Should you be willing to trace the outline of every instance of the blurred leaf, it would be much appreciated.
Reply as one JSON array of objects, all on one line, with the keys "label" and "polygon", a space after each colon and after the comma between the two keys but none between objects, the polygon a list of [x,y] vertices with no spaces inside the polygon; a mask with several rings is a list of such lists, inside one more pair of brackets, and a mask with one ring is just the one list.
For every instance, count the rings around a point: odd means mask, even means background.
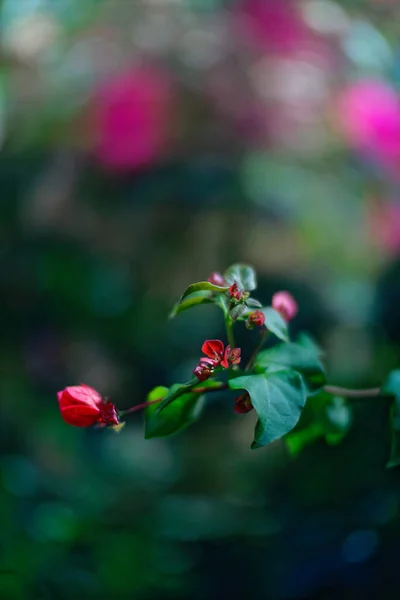
[{"label": "blurred leaf", "polygon": [[303,429],[302,429],[288,433],[284,438],[285,444],[291,456],[297,456],[306,447],[312,444],[319,439],[321,439],[325,434],[323,427],[318,423],[313,423]]},{"label": "blurred leaf", "polygon": [[[148,439],[155,437],[169,436],[185,428],[198,418],[205,404],[205,396],[194,393],[187,393],[180,396],[162,412],[157,411],[157,405],[155,404],[148,406],[145,411],[145,438]],[[169,389],[164,387],[158,387],[152,390],[148,396],[148,401],[164,397],[175,388],[180,390],[181,386],[178,384]]]},{"label": "blurred leaf", "polygon": [[209,282],[205,281],[203,282],[198,282],[191,285],[186,289],[179,302],[180,304],[188,296],[194,293],[202,291],[217,292],[223,292],[227,291],[229,286],[227,287],[223,287],[217,286]]},{"label": "blurred leaf", "polygon": [[301,342],[280,344],[259,353],[255,361],[254,367],[256,371],[263,372],[272,368],[278,366],[294,369],[303,375],[310,393],[319,389],[324,385],[326,380],[323,366],[319,359],[319,350],[317,346],[311,346],[307,337],[303,336]]},{"label": "blurred leaf", "polygon": [[249,394],[253,405],[259,417],[255,431],[255,438],[251,447],[255,449],[282,437],[294,428],[300,417],[301,411],[306,401],[306,391],[303,380],[299,373],[289,370],[283,370],[270,373],[238,377],[229,381],[229,388],[234,389],[245,389]]},{"label": "blurred leaf", "polygon": [[293,431],[286,435],[284,441],[289,452],[292,456],[296,455],[305,447],[322,438],[330,445],[336,445],[341,442],[346,435],[351,425],[352,419],[351,407],[345,399],[340,397],[333,397],[323,390],[319,393],[309,398],[302,412],[300,420]]},{"label": "blurred leaf", "polygon": [[246,303],[248,307],[255,308],[262,308],[262,304],[257,300],[255,298],[251,298],[251,297],[247,299]]},{"label": "blurred leaf", "polygon": [[286,342],[289,342],[288,326],[287,322],[283,318],[278,312],[271,307],[267,307],[262,309],[262,311],[265,317],[265,325],[270,332],[280,339]]},{"label": "blurred leaf", "polygon": [[174,384],[169,390],[160,404],[156,406],[156,412],[161,412],[167,406],[182,394],[186,391],[189,392],[196,384],[200,384],[197,378],[193,378],[191,381],[184,384]]},{"label": "blurred leaf", "polygon": [[242,264],[234,264],[226,270],[223,276],[225,281],[231,285],[236,282],[240,288],[249,291],[256,289],[257,285],[255,272],[252,267]]},{"label": "blurred leaf", "polygon": [[207,292],[203,292],[200,296],[200,292],[198,295],[192,295],[192,297],[186,299],[175,304],[168,318],[173,318],[179,313],[183,312],[183,311],[198,305],[203,304],[209,303],[213,303],[212,296]]},{"label": "blurred leaf", "polygon": [[394,370],[389,375],[386,381],[382,387],[382,393],[393,395],[394,399],[391,409],[391,428],[392,436],[390,454],[389,460],[386,465],[388,468],[395,467],[400,465],[400,370]]},{"label": "blurred leaf", "polygon": [[247,311],[247,308],[245,304],[239,304],[232,308],[229,314],[233,321],[235,321]]}]

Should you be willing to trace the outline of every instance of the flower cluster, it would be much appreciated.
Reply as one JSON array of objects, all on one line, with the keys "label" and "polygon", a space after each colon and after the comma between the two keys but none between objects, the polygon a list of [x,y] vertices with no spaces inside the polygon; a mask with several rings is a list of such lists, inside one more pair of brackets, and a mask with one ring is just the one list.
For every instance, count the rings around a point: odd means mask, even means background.
[{"label": "flower cluster", "polygon": [[225,349],[223,342],[219,340],[206,340],[202,347],[202,352],[207,356],[201,358],[198,366],[193,371],[194,375],[201,381],[206,381],[214,371],[216,367],[220,366],[224,368],[229,368],[230,366],[239,364],[241,359],[241,348],[232,348],[229,344]]},{"label": "flower cluster", "polygon": [[70,386],[61,391],[57,395],[61,415],[65,422],[71,425],[79,427],[88,427],[97,424],[102,426],[111,425],[115,426],[120,424],[116,407],[111,402],[104,400],[100,394],[94,389],[82,383],[80,386]]}]

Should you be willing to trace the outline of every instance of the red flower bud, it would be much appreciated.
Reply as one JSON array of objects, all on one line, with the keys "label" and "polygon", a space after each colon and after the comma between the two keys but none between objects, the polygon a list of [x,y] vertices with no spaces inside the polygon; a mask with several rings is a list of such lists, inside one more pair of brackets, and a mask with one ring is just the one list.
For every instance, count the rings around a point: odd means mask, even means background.
[{"label": "red flower bud", "polygon": [[279,312],[283,318],[287,321],[289,321],[295,317],[298,311],[298,306],[294,298],[289,292],[285,291],[281,291],[273,295],[272,301],[272,308]]},{"label": "red flower bud", "polygon": [[214,370],[213,366],[204,362],[201,362],[193,371],[194,375],[200,380],[198,381],[204,381],[208,379],[211,375]]},{"label": "red flower bud", "polygon": [[251,411],[253,408],[253,406],[251,402],[250,397],[248,393],[245,393],[235,399],[235,404],[234,409],[235,413],[240,414],[244,414]]},{"label": "red flower bud", "polygon": [[233,348],[232,349],[230,345],[228,345],[225,350],[224,357],[220,364],[225,368],[229,368],[230,365],[235,365],[240,363],[241,357],[241,349],[239,348]]},{"label": "red flower bud", "polygon": [[252,329],[255,327],[261,327],[264,325],[265,321],[265,316],[261,311],[257,310],[249,314],[246,322],[246,326],[248,329]]},{"label": "red flower bud", "polygon": [[110,402],[105,402],[100,394],[92,388],[82,383],[80,386],[70,386],[61,391],[57,395],[61,415],[64,421],[71,425],[79,427],[88,427],[97,423],[105,425],[111,424],[115,425],[119,424],[118,414],[114,405]]},{"label": "red flower bud", "polygon": [[62,391],[58,392],[57,396],[62,417],[66,423],[80,427],[85,427],[90,426],[97,422],[101,411],[100,407],[104,401],[101,396],[97,391],[90,387],[83,384],[83,385],[67,387]]},{"label": "red flower bud", "polygon": [[245,292],[244,290],[239,288],[237,282],[234,282],[229,288],[228,293],[229,297],[237,301],[241,301],[244,297],[245,296]]},{"label": "red flower bud", "polygon": [[217,286],[223,287],[226,285],[224,280],[221,274],[217,272],[213,272],[209,277],[207,281]]}]

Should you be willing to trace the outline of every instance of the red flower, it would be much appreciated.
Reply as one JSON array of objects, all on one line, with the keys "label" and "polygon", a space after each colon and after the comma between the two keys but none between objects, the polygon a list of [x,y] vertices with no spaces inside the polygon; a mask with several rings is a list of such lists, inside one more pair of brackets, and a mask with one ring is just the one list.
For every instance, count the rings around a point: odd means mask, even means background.
[{"label": "red flower", "polygon": [[245,393],[235,399],[235,404],[234,409],[235,413],[240,414],[244,414],[251,411],[253,408],[253,406],[251,402],[250,397],[248,393]]},{"label": "red flower", "polygon": [[206,340],[203,344],[201,350],[209,358],[201,358],[200,361],[211,365],[216,366],[220,364],[223,358],[224,354],[224,345],[222,341],[218,340]]},{"label": "red flower", "polygon": [[221,274],[217,272],[213,272],[209,277],[207,281],[217,286],[223,287],[226,285],[224,280]]},{"label": "red flower", "polygon": [[115,425],[119,423],[117,412],[115,406],[110,402],[105,402],[100,394],[92,388],[82,383],[80,386],[71,386],[64,389],[57,394],[61,415],[65,422],[71,425],[81,427],[87,427],[98,423],[106,425],[111,424]]},{"label": "red flower", "polygon": [[222,341],[218,340],[206,340],[202,347],[202,352],[207,356],[200,359],[200,363],[193,371],[196,377],[201,381],[208,379],[216,367],[220,365],[225,368],[229,368],[230,365],[235,364],[239,364],[241,352],[240,348],[233,348],[233,350],[229,344],[224,350],[224,345]]},{"label": "red flower", "polygon": [[225,368],[229,368],[230,365],[235,365],[240,363],[241,357],[241,349],[239,348],[233,348],[232,349],[230,345],[228,345],[225,350],[224,356],[223,359],[220,364]]},{"label": "red flower", "polygon": [[237,282],[234,282],[229,288],[228,293],[229,297],[239,302],[240,301],[244,298],[245,294],[244,290],[239,288]]},{"label": "red flower", "polygon": [[252,329],[255,327],[261,327],[264,325],[265,321],[265,316],[262,312],[262,311],[257,310],[252,312],[248,315],[248,317],[246,322],[246,326],[248,329]]},{"label": "red flower", "polygon": [[287,321],[289,321],[295,317],[298,311],[298,306],[294,298],[289,292],[285,291],[281,291],[273,295],[272,301],[272,308],[279,312],[283,318]]}]

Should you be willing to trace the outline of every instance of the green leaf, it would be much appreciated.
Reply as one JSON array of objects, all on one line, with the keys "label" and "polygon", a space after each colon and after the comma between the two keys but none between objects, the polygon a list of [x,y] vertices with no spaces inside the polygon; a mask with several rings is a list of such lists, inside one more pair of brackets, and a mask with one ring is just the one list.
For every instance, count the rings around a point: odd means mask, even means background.
[{"label": "green leaf", "polygon": [[265,325],[270,332],[280,339],[286,342],[289,342],[288,325],[287,323],[279,313],[271,307],[267,307],[262,309],[262,311],[265,317]]},{"label": "green leaf", "polygon": [[246,303],[248,307],[253,308],[262,308],[262,305],[259,301],[254,298],[251,298],[251,297],[247,299]]},{"label": "green leaf", "polygon": [[283,344],[279,344],[258,354],[255,361],[254,368],[257,372],[263,372],[268,371],[279,366],[283,368],[290,368],[302,374],[305,380],[310,393],[319,389],[324,385],[326,380],[323,366],[319,358],[319,354],[316,348],[309,345],[304,345],[303,337],[303,344],[290,342]]},{"label": "green leaf", "polygon": [[188,296],[196,292],[204,291],[213,292],[226,292],[230,286],[224,287],[217,286],[207,281],[202,282],[194,283],[188,287],[180,299],[180,303]]},{"label": "green leaf", "polygon": [[253,405],[258,415],[258,420],[255,430],[255,438],[251,447],[255,449],[282,437],[294,428],[300,417],[301,412],[306,400],[306,390],[302,377],[294,371],[288,370],[282,370],[271,373],[244,376],[229,380],[229,388],[234,389],[245,389],[249,394]]},{"label": "green leaf", "polygon": [[223,277],[226,282],[230,285],[236,282],[240,288],[249,291],[256,289],[257,285],[255,272],[252,267],[242,264],[235,264],[227,269]]},{"label": "green leaf", "polygon": [[176,303],[173,308],[168,318],[173,318],[178,314],[188,309],[201,304],[213,303],[214,301],[211,295],[207,292],[204,292],[200,295],[193,295],[189,298],[187,298],[181,302]]},{"label": "green leaf", "polygon": [[[180,396],[162,412],[157,411],[157,404],[149,405],[145,410],[145,438],[148,439],[156,437],[162,437],[171,435],[185,428],[199,417],[205,403],[205,396],[199,394],[187,393]],[[175,388],[177,389],[181,387],[178,383],[170,389],[163,387],[157,387],[148,395],[148,400],[151,400],[166,396]]]},{"label": "green leaf", "polygon": [[400,370],[394,370],[389,375],[385,383],[382,387],[382,393],[392,395],[395,397],[391,409],[390,420],[392,437],[391,442],[390,456],[386,466],[388,468],[396,467],[400,465]]},{"label": "green leaf", "polygon": [[156,406],[157,413],[162,411],[172,402],[181,395],[185,393],[190,391],[196,384],[200,384],[197,378],[193,378],[192,380],[184,384],[175,384],[171,387],[166,395],[160,404]]},{"label": "green leaf", "polygon": [[324,428],[318,423],[311,423],[310,425],[302,429],[292,431],[285,436],[285,444],[291,456],[296,456],[306,447],[325,436]]},{"label": "green leaf", "polygon": [[284,441],[288,450],[291,455],[296,455],[305,447],[322,438],[330,445],[336,445],[341,442],[347,434],[352,422],[352,412],[351,407],[345,399],[340,397],[334,397],[322,390],[317,394],[308,398],[300,419],[293,431],[286,435]]},{"label": "green leaf", "polygon": [[243,304],[237,304],[236,306],[231,309],[230,313],[229,313],[232,320],[235,321],[247,311],[247,307]]}]

